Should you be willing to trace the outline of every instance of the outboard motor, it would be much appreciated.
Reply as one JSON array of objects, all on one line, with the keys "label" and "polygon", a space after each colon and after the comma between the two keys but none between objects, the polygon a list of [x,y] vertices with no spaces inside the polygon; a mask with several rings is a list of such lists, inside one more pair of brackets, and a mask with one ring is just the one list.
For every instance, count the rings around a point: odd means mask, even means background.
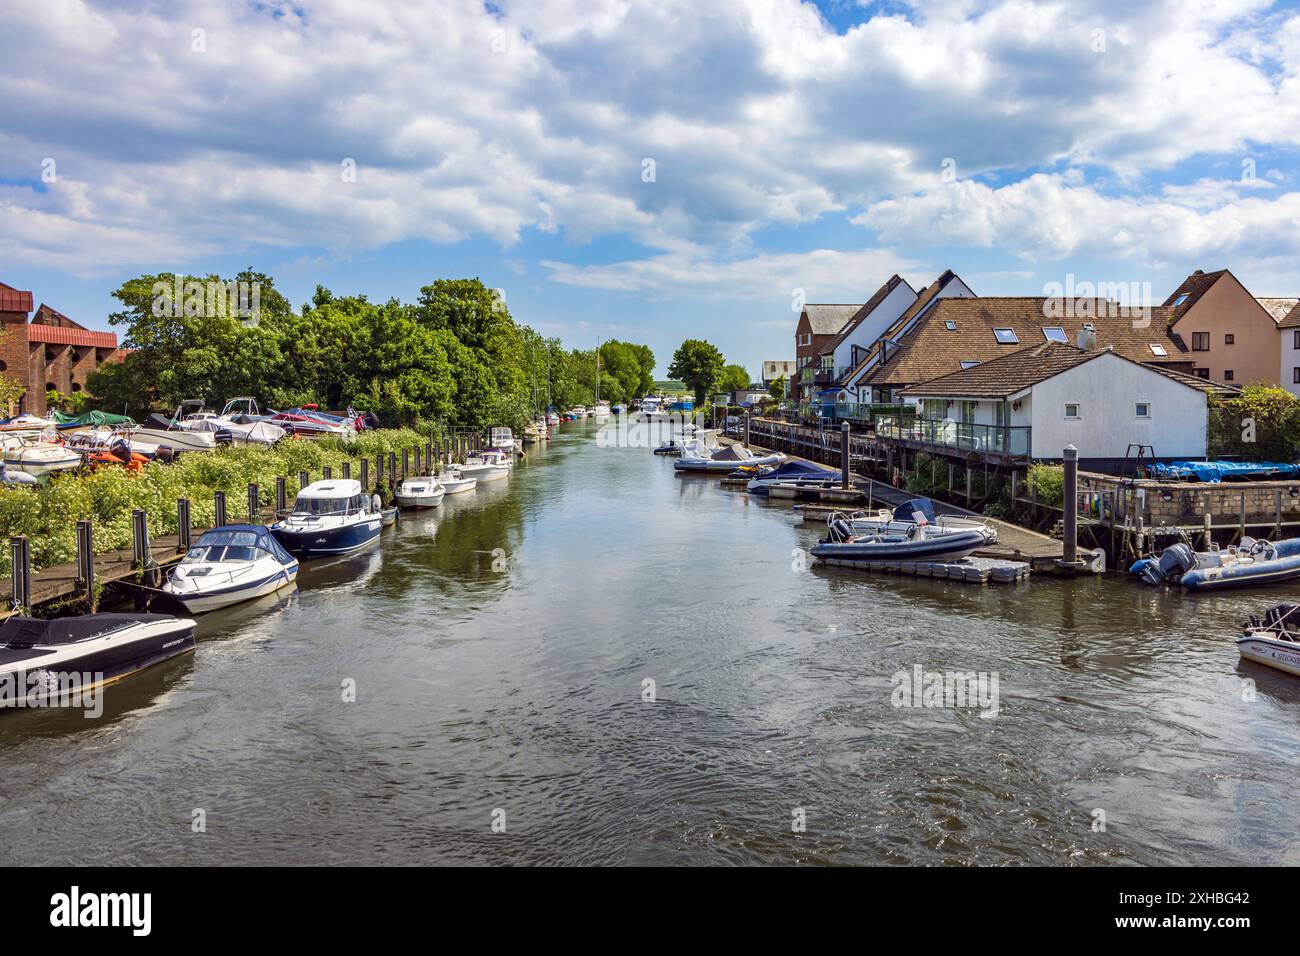
[{"label": "outboard motor", "polygon": [[1159,570],[1163,578],[1176,581],[1180,579],[1183,575],[1197,566],[1196,554],[1188,544],[1180,542],[1169,547],[1161,554],[1158,564]]},{"label": "outboard motor", "polygon": [[841,544],[849,542],[853,537],[851,525],[843,517],[832,519],[828,525],[828,535],[824,543],[830,543]]}]

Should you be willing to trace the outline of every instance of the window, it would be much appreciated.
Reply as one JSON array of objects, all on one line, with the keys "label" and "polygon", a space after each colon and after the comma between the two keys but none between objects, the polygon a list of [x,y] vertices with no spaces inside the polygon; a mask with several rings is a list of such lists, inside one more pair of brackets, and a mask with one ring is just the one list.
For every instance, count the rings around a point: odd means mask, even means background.
[{"label": "window", "polygon": [[955,331],[957,327],[955,321],[951,320],[945,320],[945,326],[948,331]]},{"label": "window", "polygon": [[999,344],[1018,344],[1018,338],[1014,330],[1009,328],[995,328],[994,330],[996,339]]},{"label": "window", "polygon": [[1235,341],[1234,334],[1230,333],[1226,333],[1224,337],[1224,341],[1225,345],[1233,345]]},{"label": "window", "polygon": [[1189,297],[1190,293],[1185,293],[1178,296],[1173,303],[1172,307],[1176,308],[1184,303]]},{"label": "window", "polygon": [[1234,370],[1225,370],[1224,375],[1224,381],[1234,381]]},{"label": "window", "polygon": [[1042,331],[1047,341],[1051,342],[1068,343],[1068,338],[1063,327],[1044,327]]},{"label": "window", "polygon": [[812,345],[812,333],[803,333],[798,336],[797,341],[797,345],[802,346]]},{"label": "window", "polygon": [[1209,332],[1194,332],[1192,335],[1192,351],[1208,351],[1210,346],[1209,343]]},{"label": "window", "polygon": [[1209,370],[1205,368],[1196,368],[1192,371],[1194,375],[1202,379],[1209,379]]},{"label": "window", "polygon": [[960,364],[962,370],[972,368],[980,364],[980,362],[976,361],[962,361]]},{"label": "window", "polygon": [[1293,348],[1300,350],[1300,328],[1293,333]]},{"label": "window", "polygon": [[73,382],[71,386],[71,392],[79,392],[82,390],[82,386],[78,383]]},{"label": "window", "polygon": [[1067,403],[1065,406],[1065,418],[1068,420],[1077,420],[1081,417],[1079,413],[1080,405],[1074,403]]},{"label": "window", "polygon": [[1293,383],[1300,384],[1300,367],[1293,367]]},{"label": "window", "polygon": [[1140,402],[1135,404],[1135,414],[1138,419],[1150,419],[1150,403]]},{"label": "window", "polygon": [[1167,357],[1168,354],[1167,349],[1162,345],[1154,343],[1149,345],[1150,350],[1154,356],[1161,357]]}]

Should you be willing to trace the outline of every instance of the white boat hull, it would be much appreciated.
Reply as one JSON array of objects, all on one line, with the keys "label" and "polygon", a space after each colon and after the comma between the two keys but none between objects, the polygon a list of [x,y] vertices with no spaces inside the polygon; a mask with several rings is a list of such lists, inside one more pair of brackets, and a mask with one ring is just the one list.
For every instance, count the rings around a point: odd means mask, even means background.
[{"label": "white boat hull", "polygon": [[446,493],[444,487],[434,478],[427,477],[416,479],[407,479],[400,484],[394,495],[394,499],[400,507],[411,509],[426,509],[438,507]]},{"label": "white boat hull", "polygon": [[458,479],[440,479],[447,495],[463,494],[472,491],[476,488],[479,479],[472,477],[466,477]]},{"label": "white boat hull", "polygon": [[135,431],[133,435],[159,447],[169,448],[175,451],[212,451],[216,446],[215,434],[208,432],[179,430],[169,430],[142,428]]},{"label": "white boat hull", "polygon": [[1300,645],[1293,642],[1283,641],[1255,635],[1248,635],[1237,639],[1238,649],[1243,660],[1247,660],[1300,677]]},{"label": "white boat hull", "polygon": [[293,583],[296,579],[297,571],[296,567],[291,571],[283,568],[264,579],[241,586],[233,586],[229,589],[221,589],[207,594],[200,592],[179,592],[171,589],[170,584],[164,587],[173,598],[181,602],[189,613],[205,613],[225,607],[271,594]]}]

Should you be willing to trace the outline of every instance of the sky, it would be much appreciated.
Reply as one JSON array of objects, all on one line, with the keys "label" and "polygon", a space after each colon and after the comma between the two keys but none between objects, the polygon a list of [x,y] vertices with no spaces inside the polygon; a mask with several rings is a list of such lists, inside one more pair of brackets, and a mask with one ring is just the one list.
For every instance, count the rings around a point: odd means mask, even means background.
[{"label": "sky", "polygon": [[895,271],[919,289],[950,267],[979,295],[1036,295],[1078,282],[1121,284],[1160,302],[1191,270],[1229,268],[1258,296],[1300,296],[1300,7],[1263,0],[1082,0],[1075,2],[776,0],[423,0],[265,2],[9,0],[0,5],[0,278],[92,328],[106,328],[119,283],[142,273],[264,271],[298,305],[321,283],[336,293],[412,301],[434,278],[477,277],[501,291],[515,318],[578,348],[612,337],[650,344],[662,375],[683,338],[706,338],[757,377],[763,359],[791,358],[799,302],[861,303]]}]

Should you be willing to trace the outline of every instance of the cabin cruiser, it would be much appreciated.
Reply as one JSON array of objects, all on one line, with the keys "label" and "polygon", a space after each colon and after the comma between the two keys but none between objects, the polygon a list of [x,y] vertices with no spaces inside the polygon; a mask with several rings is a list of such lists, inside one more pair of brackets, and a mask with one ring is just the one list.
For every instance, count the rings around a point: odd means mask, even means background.
[{"label": "cabin cruiser", "polygon": [[1274,543],[1245,536],[1239,544],[1208,552],[1194,552],[1189,544],[1181,542],[1166,548],[1158,558],[1141,559],[1130,566],[1130,571],[1149,584],[1172,583],[1194,591],[1220,590],[1232,587],[1278,583],[1300,577],[1300,538],[1288,539]]},{"label": "cabin cruiser", "polygon": [[293,510],[270,528],[286,551],[303,558],[343,554],[359,549],[378,539],[382,525],[380,510],[376,500],[364,493],[359,482],[351,479],[329,479],[309,484],[298,492]]},{"label": "cabin cruiser", "polygon": [[93,689],[194,649],[194,620],[161,614],[100,613],[48,620],[17,616],[8,618],[0,627],[0,685],[6,692],[0,700],[0,707],[49,706],[79,692]]},{"label": "cabin cruiser", "polygon": [[270,529],[259,525],[226,525],[205,532],[171,573],[162,590],[184,605],[189,613],[201,613],[269,594],[294,583],[300,563],[287,552]]},{"label": "cabin cruiser", "polygon": [[423,477],[408,477],[401,482],[394,495],[397,504],[403,508],[418,509],[433,508],[440,505],[447,491],[436,477],[425,476]]},{"label": "cabin cruiser", "polygon": [[1242,659],[1268,666],[1296,676],[1300,676],[1300,604],[1284,603],[1268,609],[1262,621],[1255,615],[1251,616],[1237,642],[1238,649]]},{"label": "cabin cruiser", "polygon": [[508,477],[511,469],[509,457],[498,451],[488,449],[467,457],[466,462],[459,466],[459,473],[466,478],[475,478],[480,483],[493,481]]},{"label": "cabin cruiser", "polygon": [[511,455],[517,448],[516,441],[510,428],[506,427],[492,427],[489,431],[489,446],[503,451]]},{"label": "cabin cruiser", "polygon": [[777,465],[787,460],[787,455],[777,452],[762,456],[755,455],[741,444],[734,444],[712,451],[700,441],[694,440],[684,445],[677,461],[674,462],[674,469],[682,471],[721,474],[728,474],[743,466]]},{"label": "cabin cruiser", "polygon": [[474,490],[478,482],[478,478],[465,476],[457,465],[450,465],[438,476],[438,480],[447,495],[453,495],[465,493]]},{"label": "cabin cruiser", "polygon": [[8,471],[25,473],[35,478],[45,478],[56,472],[74,469],[82,464],[82,455],[58,442],[16,433],[0,436],[0,441],[3,445],[3,462]]},{"label": "cabin cruiser", "polygon": [[988,540],[981,529],[943,530],[917,522],[902,531],[882,531],[858,535],[842,514],[834,513],[828,520],[828,534],[810,551],[815,558],[848,564],[883,561],[918,561],[935,562],[958,561],[984,546]]}]

